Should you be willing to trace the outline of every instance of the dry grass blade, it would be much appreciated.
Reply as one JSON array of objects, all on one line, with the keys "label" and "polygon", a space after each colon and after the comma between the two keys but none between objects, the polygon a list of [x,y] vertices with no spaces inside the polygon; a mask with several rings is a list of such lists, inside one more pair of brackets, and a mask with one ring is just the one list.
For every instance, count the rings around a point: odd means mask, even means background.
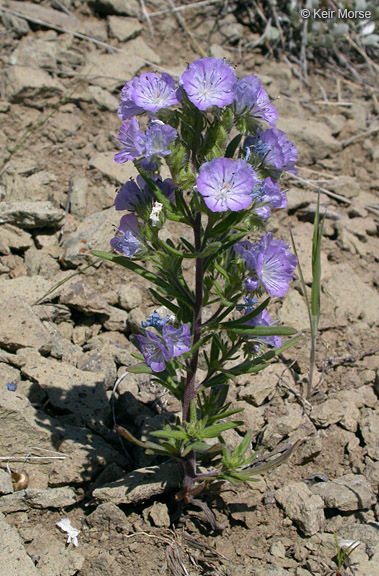
[{"label": "dry grass blade", "polygon": [[341,146],[344,148],[348,146],[353,143],[365,138],[370,135],[376,133],[379,129],[379,125],[372,127],[366,131],[357,135],[355,135],[351,137],[344,140],[340,141]]},{"label": "dry grass blade", "polygon": [[341,202],[351,205],[352,203],[351,201],[342,196],[321,187],[315,184],[311,181],[300,177],[295,175],[290,174],[289,176],[290,178],[298,181],[324,194]]},{"label": "dry grass blade", "polygon": [[176,7],[173,0],[167,0],[172,12],[174,15],[179,25],[184,31],[187,35],[189,39],[191,46],[194,51],[199,53],[202,57],[206,57],[207,53],[203,49],[197,41],[192,33],[186,25],[184,17],[175,10]]},{"label": "dry grass blade", "polygon": [[192,8],[195,9],[200,7],[204,7],[209,5],[222,3],[225,0],[202,0],[204,1],[196,2],[192,3],[181,6],[178,7],[156,11],[149,14],[149,18],[172,13],[176,13],[187,10]]}]

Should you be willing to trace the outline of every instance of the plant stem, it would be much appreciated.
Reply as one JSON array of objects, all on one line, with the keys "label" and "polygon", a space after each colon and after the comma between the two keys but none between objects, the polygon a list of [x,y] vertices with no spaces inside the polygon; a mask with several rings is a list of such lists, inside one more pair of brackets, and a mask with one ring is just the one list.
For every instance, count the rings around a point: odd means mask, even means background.
[{"label": "plant stem", "polygon": [[[203,294],[203,258],[196,258],[195,285],[195,302],[193,308],[193,324],[192,328],[193,338],[193,346],[200,340],[201,333]],[[190,409],[191,401],[196,397],[196,375],[198,364],[199,348],[194,353],[189,361],[189,368],[183,397],[182,422],[189,422],[190,418]],[[183,464],[184,478],[183,483],[184,489],[190,490],[193,482],[196,476],[196,456],[193,450],[187,456],[186,460]],[[200,253],[201,241],[201,213],[197,212],[195,216],[194,229],[194,237],[195,251]]]}]

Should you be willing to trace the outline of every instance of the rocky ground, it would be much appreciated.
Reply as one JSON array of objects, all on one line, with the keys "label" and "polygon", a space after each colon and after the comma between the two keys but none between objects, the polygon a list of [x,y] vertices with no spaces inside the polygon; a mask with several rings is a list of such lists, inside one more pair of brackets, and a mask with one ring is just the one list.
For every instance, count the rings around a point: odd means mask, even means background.
[{"label": "rocky ground", "polygon": [[[0,0],[0,36],[1,48],[0,92],[0,558],[4,576],[115,576],[138,573],[144,575],[303,576],[336,574],[335,538],[362,542],[351,556],[345,574],[375,576],[379,560],[377,486],[379,481],[377,335],[379,312],[377,281],[378,174],[374,171],[379,155],[374,122],[377,102],[369,71],[363,88],[356,79],[343,79],[326,68],[311,73],[306,84],[300,82],[295,68],[263,57],[259,51],[241,51],[241,39],[250,40],[251,32],[230,13],[208,6],[188,14],[181,26],[172,14],[143,18],[140,1],[97,0],[32,3]],[[311,241],[317,187],[329,191],[321,197],[326,216],[322,253],[322,307],[314,394],[308,403],[303,397],[309,368],[308,317],[298,276],[276,312],[279,321],[305,331],[301,345],[289,350],[263,374],[238,379],[232,391],[233,401],[244,408],[242,418],[253,433],[255,450],[261,455],[301,440],[290,460],[260,479],[252,488],[226,490],[206,500],[226,529],[212,532],[200,508],[187,509],[174,524],[176,471],[171,462],[161,466],[138,450],[124,450],[113,430],[112,405],[118,422],[142,437],[178,407],[143,375],[129,375],[120,383],[113,406],[110,398],[116,378],[135,362],[129,336],[154,307],[144,282],[109,263],[99,263],[84,270],[91,248],[106,249],[119,218],[112,207],[116,188],[134,174],[133,166],[113,164],[119,121],[116,114],[119,88],[138,71],[154,68],[178,74],[190,60],[205,53],[234,62],[238,75],[255,72],[276,102],[281,119],[278,125],[299,148],[299,178],[288,179],[288,210],[274,217],[269,228],[288,241],[291,226],[308,288],[311,283]],[[66,545],[67,536],[55,524],[66,516],[79,531],[78,546]],[[149,12],[167,9],[166,1],[146,2]],[[49,295],[54,284],[71,277]],[[19,475],[13,487],[9,471]],[[76,35],[95,37],[96,44]],[[30,476],[24,490],[23,472]],[[239,438],[228,432],[231,443]],[[11,12],[26,14],[28,21]]]}]

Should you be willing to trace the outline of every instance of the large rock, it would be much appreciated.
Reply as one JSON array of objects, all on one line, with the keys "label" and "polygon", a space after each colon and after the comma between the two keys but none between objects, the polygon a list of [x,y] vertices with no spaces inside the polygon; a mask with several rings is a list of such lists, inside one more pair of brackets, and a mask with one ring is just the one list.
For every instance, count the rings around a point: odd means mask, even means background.
[{"label": "large rock", "polygon": [[140,69],[148,63],[159,64],[161,59],[156,52],[146,44],[142,38],[139,37],[129,41],[125,50],[126,53],[103,54],[96,50],[88,54],[87,59],[87,63],[82,72],[90,83],[111,91],[123,86],[129,80],[138,73]]},{"label": "large rock", "polygon": [[250,374],[242,376],[238,378],[238,384],[244,386],[238,390],[238,399],[244,400],[254,406],[261,406],[265,401],[270,399],[275,393],[279,379],[285,369],[285,367],[281,364],[272,364],[263,371],[256,374]]},{"label": "large rock", "polygon": [[35,104],[36,100],[41,99],[46,100],[54,96],[61,96],[65,90],[62,84],[42,69],[24,66],[15,66],[4,69],[0,76],[0,90],[4,98],[13,103],[22,103],[26,105]]},{"label": "large rock", "polygon": [[7,494],[11,494],[13,491],[11,476],[8,472],[2,469],[0,469],[0,496],[6,495]]},{"label": "large rock", "polygon": [[280,489],[275,492],[275,497],[277,501],[284,510],[285,514],[296,524],[305,536],[312,536],[322,529],[324,522],[323,501],[320,496],[314,495],[305,484],[300,482],[290,484]]},{"label": "large rock", "polygon": [[10,254],[12,250],[20,251],[24,251],[34,245],[33,239],[31,238],[30,234],[21,229],[9,224],[5,224],[0,227],[0,255],[5,254]]},{"label": "large rock", "polygon": [[44,21],[47,25],[45,26],[49,29],[49,24],[68,29],[72,31],[80,31],[85,33],[85,27],[81,21],[81,20],[62,11],[39,5],[34,3],[12,0],[7,0],[6,7],[13,11],[21,13],[26,16]]},{"label": "large rock", "polygon": [[10,279],[0,277],[0,300],[6,302],[11,298],[16,297],[24,299],[27,303],[31,305],[46,294],[54,285],[52,281],[38,276],[32,278],[24,276]]},{"label": "large rock", "polygon": [[[84,557],[72,546],[66,546],[67,534],[52,524],[45,526],[40,524],[24,527],[21,533],[26,542],[26,548],[29,555],[36,559],[36,564],[41,576],[51,576],[54,574],[61,576],[74,576],[80,572],[84,562]],[[71,524],[76,528],[78,524],[74,519]],[[80,548],[81,542],[81,535],[79,534],[78,539]]]},{"label": "large rock", "polygon": [[5,513],[15,512],[25,510],[32,508],[38,509],[55,508],[63,508],[71,506],[75,504],[77,500],[74,489],[67,486],[68,487],[41,489],[26,489],[3,496],[0,500],[0,510]]},{"label": "large rock", "polygon": [[100,436],[92,432],[87,428],[81,428],[64,424],[60,421],[32,407],[27,398],[17,391],[12,393],[4,386],[0,386],[0,454],[10,454],[24,458],[26,453],[33,453],[33,447],[38,447],[38,455],[46,456],[57,450],[61,452],[62,459],[46,459],[44,466],[36,466],[32,463],[27,469],[30,479],[29,486],[43,488],[48,485],[53,486],[81,485],[85,482],[92,480],[108,464],[115,461],[124,466],[125,460],[113,447]]},{"label": "large rock", "polygon": [[42,352],[49,352],[51,347],[51,334],[48,332],[31,307],[24,299],[17,297],[15,298],[0,298],[0,345],[11,351],[15,351],[21,348],[31,347],[36,348]]},{"label": "large rock", "polygon": [[294,118],[288,117],[281,117],[278,122],[277,127],[285,132],[289,138],[301,152],[301,162],[307,164],[312,164],[323,158],[340,150],[341,148],[340,144],[332,135],[330,127],[315,120],[303,119],[298,117]]},{"label": "large rock", "polygon": [[88,426],[97,430],[103,430],[107,419],[110,415],[110,407],[105,392],[104,375],[81,371],[67,363],[42,357],[37,352],[29,350],[20,356],[25,362],[21,369],[22,374],[27,378],[38,384],[47,394],[50,402],[53,407],[66,413],[75,415],[74,424]]},{"label": "large rock", "polygon": [[92,262],[93,258],[88,256],[90,251],[95,249],[109,252],[111,250],[110,243],[110,239],[115,235],[115,231],[119,224],[121,216],[113,207],[103,211],[94,213],[88,216],[81,222],[76,231],[70,234],[64,241],[62,245],[62,260],[69,266],[75,267],[85,262],[90,258]]},{"label": "large rock", "polygon": [[141,34],[143,27],[137,19],[133,18],[124,18],[116,16],[108,16],[108,24],[110,35],[120,41],[125,42],[134,38]]},{"label": "large rock", "polygon": [[362,416],[359,425],[360,431],[362,435],[368,454],[372,459],[376,460],[378,459],[379,437],[379,414],[372,410],[364,409],[366,410],[362,410]]},{"label": "large rock", "polygon": [[103,15],[112,14],[116,14],[125,16],[140,17],[141,8],[140,4],[138,0],[129,0],[126,3],[125,0],[88,0],[88,4],[97,12]]},{"label": "large rock", "polygon": [[97,154],[90,158],[89,162],[89,166],[97,170],[111,182],[118,184],[123,184],[131,178],[136,176],[136,170],[131,161],[121,165],[114,162],[114,152],[103,152]]},{"label": "large rock", "polygon": [[0,564],[6,571],[6,575],[4,572],[4,576],[19,576],[23,575],[28,576],[41,576],[41,573],[37,569],[29,555],[26,552],[21,542],[21,540],[16,530],[5,521],[4,515],[0,511]]},{"label": "large rock", "polygon": [[346,392],[343,394],[339,394],[338,397],[328,399],[320,404],[314,405],[310,417],[317,427],[325,428],[333,424],[340,423],[348,430],[356,432],[357,424],[360,416],[359,411],[352,400],[348,396]]},{"label": "large rock", "polygon": [[304,412],[302,408],[297,404],[288,404],[279,412],[275,407],[274,411],[265,415],[267,423],[263,429],[263,434],[262,445],[270,449],[272,449],[280,443],[284,439],[289,438],[292,442],[315,432],[315,427]]},{"label": "large rock", "polygon": [[323,482],[315,484],[310,488],[313,494],[320,496],[323,499],[325,507],[331,509],[336,509],[343,512],[349,512],[357,510],[362,510],[370,508],[376,501],[376,496],[372,493],[370,485],[366,478],[362,475],[348,474],[329,482]]},{"label": "large rock", "polygon": [[57,229],[62,225],[65,214],[63,210],[55,207],[49,202],[39,202],[0,202],[0,224],[5,223],[13,224],[25,229],[42,228],[48,228]]},{"label": "large rock", "polygon": [[111,308],[102,296],[91,288],[81,279],[81,278],[65,285],[61,291],[59,297],[59,302],[77,310],[87,315],[98,314],[110,316],[111,312]]},{"label": "large rock", "polygon": [[359,318],[371,325],[379,321],[379,296],[377,291],[371,286],[365,283],[360,274],[352,270],[350,263],[346,262],[341,264],[330,266],[323,280],[323,288],[322,290],[325,295],[325,300],[329,298],[333,304],[335,308],[344,314],[347,319],[354,322]]},{"label": "large rock", "polygon": [[110,483],[93,491],[93,497],[102,502],[111,502],[115,504],[129,504],[135,502],[143,501],[179,487],[180,481],[180,475],[178,463],[165,463],[160,466],[153,466],[136,470],[126,475],[124,479]]}]

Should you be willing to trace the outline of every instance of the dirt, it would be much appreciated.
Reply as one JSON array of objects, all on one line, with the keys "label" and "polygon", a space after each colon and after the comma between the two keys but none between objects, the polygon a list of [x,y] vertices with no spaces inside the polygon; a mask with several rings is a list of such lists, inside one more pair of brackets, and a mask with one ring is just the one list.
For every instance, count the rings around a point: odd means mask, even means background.
[{"label": "dirt", "polygon": [[[188,62],[204,54],[228,58],[239,76],[255,73],[276,102],[281,120],[278,125],[299,148],[299,179],[286,178],[288,208],[273,216],[268,228],[289,243],[292,228],[307,287],[310,293],[312,232],[318,186],[322,188],[321,202],[326,214],[322,251],[322,297],[313,396],[305,400],[310,348],[309,323],[298,271],[286,297],[272,305],[277,320],[303,331],[301,343],[282,354],[269,372],[236,381],[231,388],[232,402],[244,407],[244,428],[253,430],[253,447],[260,456],[300,441],[290,460],[261,477],[251,487],[227,488],[202,498],[225,528],[213,531],[202,509],[193,505],[180,511],[172,490],[157,489],[156,496],[116,501],[104,494],[103,487],[122,485],[134,469],[158,464],[140,450],[124,453],[117,434],[112,431],[111,392],[116,378],[135,362],[129,335],[154,307],[145,283],[107,262],[88,269],[36,304],[56,282],[84,267],[92,247],[105,249],[118,218],[111,209],[116,189],[134,173],[132,166],[115,167],[112,160],[119,126],[116,110],[120,86],[143,67],[137,57],[119,52],[111,56],[130,68],[130,77],[121,77],[103,64],[102,75],[92,69],[108,51],[104,47],[53,29],[65,13],[52,9],[50,2],[28,3],[28,10],[47,9],[50,26],[44,27],[0,12],[1,65],[0,136],[0,429],[0,521],[15,528],[0,554],[4,576],[18,574],[14,558],[15,550],[27,567],[22,574],[49,576],[187,575],[250,576],[324,576],[337,573],[334,531],[339,539],[360,541],[342,574],[374,576],[379,556],[377,489],[379,478],[378,449],[378,344],[377,241],[379,176],[375,164],[379,156],[375,128],[377,102],[369,69],[360,67],[364,83],[336,75],[327,68],[311,67],[306,85],[295,75],[296,67],[244,48],[251,33],[228,12],[211,5],[187,11],[183,29],[172,14],[150,18],[154,31],[140,14],[140,2],[129,2],[128,24],[138,36],[118,41],[117,19],[104,2],[62,2],[71,15],[63,26],[74,26],[76,16],[87,31],[110,45],[154,61],[156,68],[178,74]],[[128,376],[120,384],[115,399],[116,420],[141,437],[179,407],[142,375]],[[66,543],[67,536],[55,524],[65,516],[80,530],[77,547]],[[12,492],[6,465],[13,472],[27,471],[29,480],[26,492]],[[149,13],[167,8],[165,2],[148,2]],[[68,493],[54,506],[55,489],[74,489]],[[33,217],[22,212],[24,202],[33,202]],[[239,439],[235,432],[227,434],[231,444]],[[16,217],[7,205],[18,202]],[[345,479],[350,497],[340,488]],[[13,392],[8,383],[18,384]]]}]

